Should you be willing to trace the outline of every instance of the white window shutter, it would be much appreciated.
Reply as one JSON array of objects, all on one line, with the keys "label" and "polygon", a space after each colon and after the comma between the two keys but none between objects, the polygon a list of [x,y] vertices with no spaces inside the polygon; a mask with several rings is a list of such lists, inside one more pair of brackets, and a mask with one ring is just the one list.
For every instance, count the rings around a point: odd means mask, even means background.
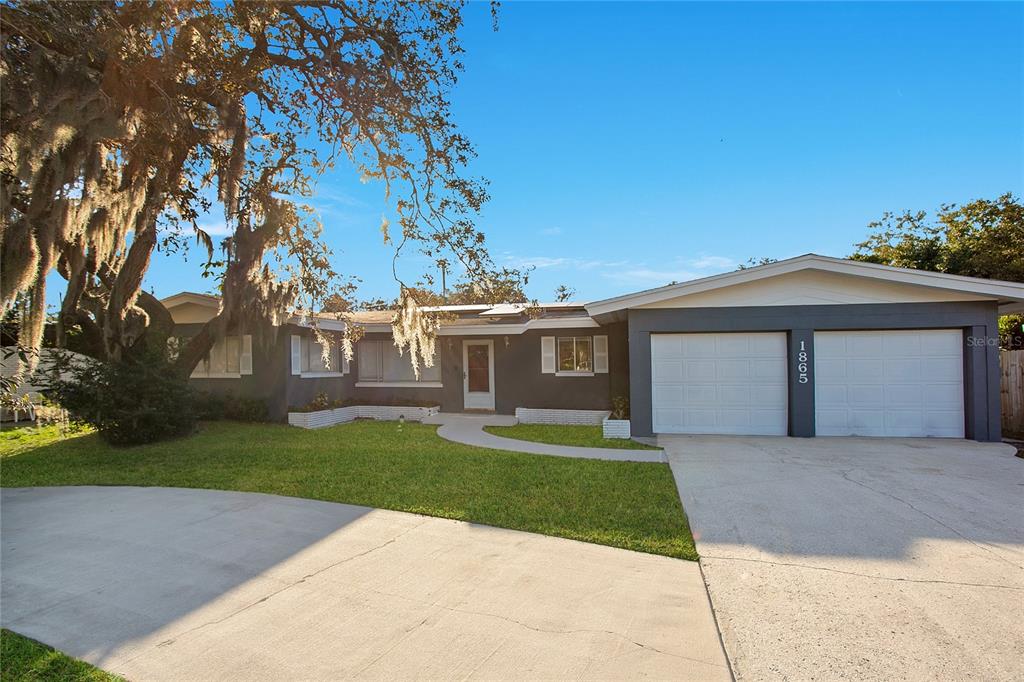
[{"label": "white window shutter", "polygon": [[555,337],[546,336],[541,338],[541,372],[544,374],[554,374],[556,371],[556,349]]},{"label": "white window shutter", "polygon": [[608,337],[604,335],[593,337],[594,369],[595,373],[609,373],[608,350]]},{"label": "white window shutter", "polygon": [[344,351],[344,347],[340,347],[338,350],[340,357],[341,371],[344,376],[350,372],[350,361]]},{"label": "white window shutter", "polygon": [[241,352],[239,364],[241,375],[250,375],[253,373],[252,350],[252,335],[243,335],[242,338]]},{"label": "white window shutter", "polygon": [[302,341],[302,337],[298,335],[291,335],[291,375],[301,375]]}]

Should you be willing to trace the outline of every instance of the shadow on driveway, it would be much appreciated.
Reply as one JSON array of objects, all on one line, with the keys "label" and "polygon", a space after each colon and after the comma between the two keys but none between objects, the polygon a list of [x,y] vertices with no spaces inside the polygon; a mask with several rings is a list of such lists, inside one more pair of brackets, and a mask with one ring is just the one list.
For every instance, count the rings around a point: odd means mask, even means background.
[{"label": "shadow on driveway", "polygon": [[544,536],[398,512],[259,494],[171,488],[67,487],[2,490],[2,625],[134,680],[410,678],[619,678],[635,675],[667,679],[729,679],[729,673],[697,563]]},{"label": "shadow on driveway", "polygon": [[940,678],[1023,679],[1024,670],[1024,463],[1005,445],[941,439],[796,438],[671,436],[658,438],[667,452],[693,533],[730,660],[739,678]]}]

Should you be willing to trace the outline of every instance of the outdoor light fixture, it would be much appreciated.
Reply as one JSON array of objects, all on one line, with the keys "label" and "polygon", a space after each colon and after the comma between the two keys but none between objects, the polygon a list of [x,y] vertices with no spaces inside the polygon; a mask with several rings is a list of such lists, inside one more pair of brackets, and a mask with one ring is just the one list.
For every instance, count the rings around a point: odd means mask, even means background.
[{"label": "outdoor light fixture", "polygon": [[508,348],[510,347],[509,337],[508,336],[504,336],[504,339],[505,347]]}]

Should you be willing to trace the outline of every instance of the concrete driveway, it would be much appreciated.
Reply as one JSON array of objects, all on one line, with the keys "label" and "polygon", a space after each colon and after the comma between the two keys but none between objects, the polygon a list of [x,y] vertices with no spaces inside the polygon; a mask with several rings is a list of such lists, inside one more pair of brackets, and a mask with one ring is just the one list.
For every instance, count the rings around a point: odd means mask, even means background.
[{"label": "concrete driveway", "polygon": [[708,588],[733,670],[738,679],[951,679],[1024,680],[1024,464],[1008,446],[949,440],[825,438],[688,437],[662,437],[697,543]]},{"label": "concrete driveway", "polygon": [[255,494],[159,488],[77,487],[2,490],[2,624],[133,680],[311,680],[349,678],[432,679],[590,678],[730,679],[698,564],[573,541],[391,511]]}]

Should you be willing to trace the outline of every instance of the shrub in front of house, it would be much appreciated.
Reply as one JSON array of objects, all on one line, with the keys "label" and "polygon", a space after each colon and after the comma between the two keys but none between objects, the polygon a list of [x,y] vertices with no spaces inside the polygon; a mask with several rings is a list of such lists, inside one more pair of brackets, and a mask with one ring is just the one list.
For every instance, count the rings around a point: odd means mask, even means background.
[{"label": "shrub in front of house", "polygon": [[197,418],[206,421],[228,420],[246,422],[267,422],[271,420],[266,400],[259,398],[251,398],[238,396],[231,392],[223,393],[205,392],[197,392],[195,401]]},{"label": "shrub in front of house", "polygon": [[61,378],[56,379],[48,386],[47,393],[67,410],[72,420],[93,426],[105,440],[115,445],[133,445],[153,442],[189,434],[195,429],[194,393],[188,383],[165,362],[139,360],[107,363],[96,361],[83,362],[69,365]]},{"label": "shrub in front of house", "polygon": [[306,413],[339,408],[357,406],[409,407],[438,407],[437,401],[396,398],[384,399],[372,399],[350,398],[331,400],[325,394],[321,393],[304,406],[289,407],[289,412],[298,413]]},{"label": "shrub in front of house", "polygon": [[629,439],[631,435],[631,425],[629,419],[630,415],[629,410],[629,400],[624,396],[617,396],[612,398],[612,410],[608,418],[602,421],[603,438],[608,439]]}]

